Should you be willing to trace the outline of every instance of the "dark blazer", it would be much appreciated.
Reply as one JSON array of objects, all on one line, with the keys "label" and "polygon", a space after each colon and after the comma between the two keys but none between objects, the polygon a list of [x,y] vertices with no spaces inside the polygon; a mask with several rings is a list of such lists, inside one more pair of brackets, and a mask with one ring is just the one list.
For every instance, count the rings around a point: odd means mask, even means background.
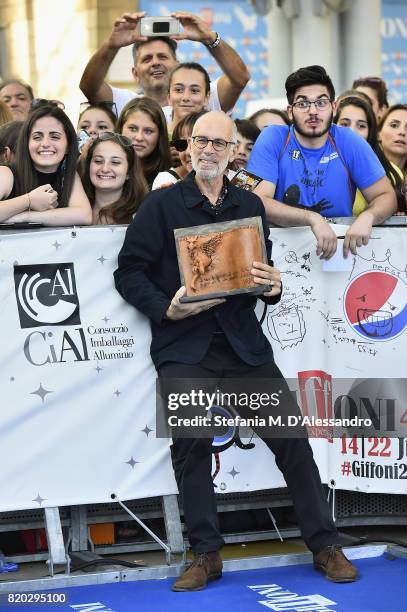
[{"label": "dark blazer", "polygon": [[[262,216],[267,253],[270,261],[272,243],[268,239],[268,227],[263,204],[259,197],[252,193],[236,187],[227,182],[227,195],[218,214],[212,209],[208,200],[199,190],[194,179],[194,173],[190,173],[185,179],[168,188],[154,191],[147,195],[127,231],[124,243],[118,258],[118,267],[114,274],[116,287],[123,298],[151,319],[152,329],[151,356],[157,368],[164,363],[170,361],[192,364],[201,361],[208,349],[213,333],[221,328],[233,348],[243,361],[254,366],[274,361],[270,344],[265,336],[254,312],[256,297],[247,294],[228,297],[223,304],[193,316],[177,321],[167,320],[165,314],[174,295],[181,286],[173,229],[256,216]],[[275,304],[281,297],[263,299],[266,303]]]}]

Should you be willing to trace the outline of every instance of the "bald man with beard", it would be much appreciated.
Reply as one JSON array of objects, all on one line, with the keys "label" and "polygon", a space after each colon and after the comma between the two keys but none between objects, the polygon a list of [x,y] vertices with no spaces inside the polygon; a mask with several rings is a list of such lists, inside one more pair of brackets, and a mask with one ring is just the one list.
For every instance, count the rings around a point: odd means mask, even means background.
[{"label": "bald man with beard", "polygon": [[[228,163],[233,159],[236,140],[236,128],[232,120],[223,112],[209,112],[197,120],[189,142],[193,171],[182,180],[169,188],[152,192],[146,198],[128,229],[115,272],[116,288],[124,299],[150,318],[152,327],[151,355],[164,388],[176,379],[202,380],[216,379],[221,386],[223,381],[258,382],[257,390],[261,392],[270,380],[277,380],[286,397],[291,397],[287,384],[275,363],[271,346],[264,334],[254,311],[256,296],[244,294],[230,296],[225,299],[211,299],[185,303],[180,301],[186,290],[182,287],[178,268],[174,229],[261,216],[267,253],[270,261],[271,249],[264,207],[259,197],[232,185],[224,175]],[[219,527],[212,475],[212,437],[173,437],[171,455],[194,559],[172,586],[173,591],[195,591],[204,589],[209,581],[222,576],[222,562],[219,552],[224,542]],[[335,582],[352,582],[358,574],[338,545],[338,534],[333,523],[309,442],[305,434],[298,438],[262,438],[273,453],[291,494],[304,540],[314,555],[314,566]],[[271,263],[253,262],[251,273],[256,284],[266,286],[259,298],[267,304],[276,304],[280,299],[282,287],[279,271]],[[298,406],[289,407],[299,414]]]}]

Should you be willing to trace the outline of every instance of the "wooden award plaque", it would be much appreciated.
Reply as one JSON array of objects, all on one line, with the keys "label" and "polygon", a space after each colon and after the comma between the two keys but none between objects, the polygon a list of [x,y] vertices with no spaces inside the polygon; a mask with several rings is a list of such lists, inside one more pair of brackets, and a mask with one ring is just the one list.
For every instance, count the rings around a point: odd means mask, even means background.
[{"label": "wooden award plaque", "polygon": [[180,274],[182,283],[186,288],[186,295],[179,301],[188,302],[216,298],[245,293],[261,294],[272,289],[267,285],[258,285],[253,282],[251,272],[253,260],[267,263],[267,258],[261,217],[252,217],[234,221],[214,223],[174,230]]}]

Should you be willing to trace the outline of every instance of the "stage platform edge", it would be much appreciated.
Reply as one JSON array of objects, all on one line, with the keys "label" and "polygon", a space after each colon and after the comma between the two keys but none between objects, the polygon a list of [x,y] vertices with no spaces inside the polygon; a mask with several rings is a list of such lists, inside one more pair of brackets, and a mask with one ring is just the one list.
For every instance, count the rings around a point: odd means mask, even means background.
[{"label": "stage platform edge", "polygon": [[[159,580],[179,576],[184,566],[181,562],[169,566],[163,565],[141,568],[99,572],[91,574],[72,575],[62,574],[32,580],[0,582],[0,593],[35,591],[64,588],[69,587],[121,582],[155,579]],[[312,555],[309,551],[303,553],[296,553],[269,555],[254,557],[224,560],[224,572],[280,567],[312,563]],[[398,546],[382,544],[354,547],[344,547],[344,551],[349,559],[357,559],[377,557],[385,553],[398,557],[407,557],[407,551]]]}]

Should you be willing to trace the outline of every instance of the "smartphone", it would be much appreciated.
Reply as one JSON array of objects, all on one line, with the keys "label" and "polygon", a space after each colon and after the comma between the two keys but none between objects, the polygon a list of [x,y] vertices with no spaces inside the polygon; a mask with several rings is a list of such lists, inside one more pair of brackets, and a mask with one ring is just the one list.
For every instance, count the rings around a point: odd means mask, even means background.
[{"label": "smartphone", "polygon": [[89,140],[90,136],[87,131],[83,130],[80,130],[77,136],[78,144],[78,148],[79,152],[80,152],[86,142]]},{"label": "smartphone", "polygon": [[180,33],[180,24],[179,20],[173,17],[167,16],[165,17],[145,17],[140,19],[140,28],[139,32],[141,36],[153,37],[156,36],[167,36]]}]

